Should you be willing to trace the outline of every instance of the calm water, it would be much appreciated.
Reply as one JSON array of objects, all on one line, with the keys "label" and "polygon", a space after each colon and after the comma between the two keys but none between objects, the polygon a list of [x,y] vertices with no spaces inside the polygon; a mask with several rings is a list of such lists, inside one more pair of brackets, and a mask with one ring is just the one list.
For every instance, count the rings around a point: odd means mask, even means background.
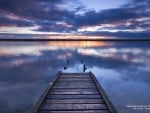
[{"label": "calm water", "polygon": [[52,79],[59,70],[63,70],[64,66],[66,66],[66,60],[69,59],[70,63],[65,71],[72,72],[82,72],[82,67],[80,61],[82,58],[88,69],[87,71],[91,71],[94,73],[106,92],[112,102],[118,111],[118,113],[149,113],[150,109],[148,110],[134,110],[128,106],[131,105],[150,105],[150,42],[122,42],[118,43],[112,42],[76,42],[51,42],[0,42],[0,113],[29,113],[33,105],[37,101],[39,97]]}]

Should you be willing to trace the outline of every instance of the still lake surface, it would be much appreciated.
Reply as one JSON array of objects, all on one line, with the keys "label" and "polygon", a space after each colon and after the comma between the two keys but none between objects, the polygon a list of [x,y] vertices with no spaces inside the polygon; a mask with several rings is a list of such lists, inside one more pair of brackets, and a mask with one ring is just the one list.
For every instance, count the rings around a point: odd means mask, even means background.
[{"label": "still lake surface", "polygon": [[[150,106],[150,42],[113,42],[91,41],[60,41],[38,42],[2,42],[1,40],[0,45],[0,113],[29,113],[36,102],[39,98],[48,84],[53,78],[58,71],[77,72],[82,72],[82,66],[80,62],[82,58],[87,67],[87,71],[92,71],[95,75],[100,83],[119,113],[149,113],[150,109],[136,110],[129,107],[135,105],[143,105]],[[64,66],[66,66],[68,70],[63,70]],[[69,59],[69,65],[66,64]]]}]

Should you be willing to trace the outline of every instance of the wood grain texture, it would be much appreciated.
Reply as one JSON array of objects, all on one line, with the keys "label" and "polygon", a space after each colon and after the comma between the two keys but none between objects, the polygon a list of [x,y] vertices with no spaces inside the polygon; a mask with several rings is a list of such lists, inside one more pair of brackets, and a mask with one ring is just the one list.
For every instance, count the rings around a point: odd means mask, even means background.
[{"label": "wood grain texture", "polygon": [[95,81],[90,73],[60,73],[59,77],[54,82],[53,80],[53,84],[49,90],[42,103],[36,110],[38,112],[32,112],[35,113],[115,113],[117,112],[112,112],[112,110],[110,110],[102,94],[99,89],[98,85],[97,84],[99,83],[94,83],[97,81]]},{"label": "wood grain texture", "polygon": [[97,91],[86,91],[82,90],[84,91],[52,91],[48,94],[99,94],[99,92]]},{"label": "wood grain texture", "polygon": [[65,81],[63,80],[70,81],[68,80],[73,81],[71,80],[75,81],[78,80],[87,81],[92,79],[90,78],[79,78],[73,77],[75,78],[69,77],[63,77],[65,78],[60,77],[59,80],[61,81]]},{"label": "wood grain texture", "polygon": [[69,82],[73,83],[84,82],[92,82],[93,84],[93,81],[92,80],[82,79],[77,79],[79,80],[75,79],[61,79],[60,81],[60,79],[56,82],[62,82],[63,80],[64,83]]},{"label": "wood grain texture", "polygon": [[54,85],[93,85],[96,86],[92,83],[94,82],[58,82]]},{"label": "wood grain texture", "polygon": [[99,104],[97,103],[101,104],[104,103],[103,99],[58,99],[60,100],[56,99],[47,99],[43,102],[46,103],[50,103],[51,104],[58,103],[62,103],[62,104],[67,103],[71,103],[74,104],[72,103],[80,104],[78,103],[85,104],[89,104],[87,103],[95,104]]},{"label": "wood grain texture", "polygon": [[46,97],[49,99],[98,99],[102,97],[99,95],[95,95],[81,94],[83,95],[79,94],[67,94],[61,95],[63,94],[56,94],[58,95],[54,94],[54,95],[51,94]]},{"label": "wood grain texture", "polygon": [[70,84],[68,83],[73,84],[80,84],[85,83],[94,84],[93,81],[89,80],[87,81],[83,80],[85,81],[81,80],[73,80],[75,81],[71,80],[67,80],[61,81],[58,80],[56,84],[59,83],[65,83],[63,84],[67,83]]},{"label": "wood grain texture", "polygon": [[84,92],[88,91],[92,91],[91,92],[93,91],[94,92],[98,90],[95,88],[66,88],[68,89],[61,88],[57,89],[53,88],[49,93],[55,91],[57,91],[64,92],[62,91],[67,92],[72,92],[77,91],[82,92],[86,91]]},{"label": "wood grain texture", "polygon": [[60,110],[58,111],[65,110],[95,110],[93,109],[98,110],[106,110],[107,108],[105,104],[43,104],[40,109],[41,110]]},{"label": "wood grain texture", "polygon": [[67,111],[69,110],[65,111],[56,111],[52,110],[50,111],[40,111],[37,113],[110,113],[109,110],[78,110],[74,111],[76,110],[72,111]]},{"label": "wood grain texture", "polygon": [[62,75],[59,77],[64,78],[83,78],[81,79],[91,78],[91,76],[90,75],[86,76],[78,75]]},{"label": "wood grain texture", "polygon": [[75,85],[71,84],[73,85],[56,85],[52,87],[55,88],[96,88],[95,85],[86,85],[74,84]]}]

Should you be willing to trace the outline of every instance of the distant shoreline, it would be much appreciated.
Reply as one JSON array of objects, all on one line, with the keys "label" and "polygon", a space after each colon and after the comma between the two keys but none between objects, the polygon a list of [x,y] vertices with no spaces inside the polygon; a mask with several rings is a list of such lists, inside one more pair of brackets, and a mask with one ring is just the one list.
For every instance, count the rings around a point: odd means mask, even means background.
[{"label": "distant shoreline", "polygon": [[109,41],[107,42],[112,41],[135,41],[139,42],[142,41],[147,42],[145,41],[150,41],[150,39],[0,39],[0,41],[25,41],[29,42],[36,41]]}]

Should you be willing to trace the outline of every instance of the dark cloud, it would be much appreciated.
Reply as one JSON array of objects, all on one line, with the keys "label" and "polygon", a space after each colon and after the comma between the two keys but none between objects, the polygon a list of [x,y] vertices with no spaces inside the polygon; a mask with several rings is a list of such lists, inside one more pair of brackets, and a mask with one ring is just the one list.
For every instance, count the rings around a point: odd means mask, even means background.
[{"label": "dark cloud", "polygon": [[63,0],[37,0],[39,1],[33,0],[23,0],[17,1],[19,0],[0,0],[0,9],[3,10],[16,14],[16,15],[26,17],[24,18],[36,19],[38,20],[39,18],[42,22],[42,20],[48,20],[52,21],[63,20],[64,17],[68,17],[73,15],[68,11],[65,9],[59,6],[56,5],[64,5]]},{"label": "dark cloud", "polygon": [[86,13],[82,16],[83,15],[80,15],[76,17],[76,21],[75,25],[80,26],[90,26],[103,24],[107,23],[107,24],[120,21],[120,22],[124,20],[131,19],[133,19],[139,16],[135,13],[127,9],[123,8],[119,8],[117,9],[111,9],[100,11],[100,12],[90,11]]},{"label": "dark cloud", "polygon": [[[45,31],[45,32],[49,31],[56,32],[67,32],[71,31],[72,28],[68,28],[65,26],[55,24],[58,22],[63,22],[70,21],[73,17],[74,19],[74,12],[72,11],[68,11],[68,10],[61,7],[61,5],[65,5],[63,0],[37,0],[39,1],[33,0],[19,0],[21,1],[13,0],[12,1],[6,0],[0,0],[0,8],[1,12],[3,12],[1,17],[0,18],[0,23],[1,25],[5,25],[24,26],[32,26],[36,25],[41,26],[40,28],[35,31]],[[13,16],[17,16],[19,19],[17,20],[7,17],[6,14],[8,15],[11,14],[13,18]]]},{"label": "dark cloud", "polygon": [[[120,8],[103,10],[98,12],[97,12],[93,10],[88,12],[83,15],[80,15],[76,16],[75,22],[74,25],[75,27],[76,25],[77,29],[84,26],[86,29],[86,26],[95,26],[99,25],[100,26],[104,24],[116,25],[114,26],[116,27],[104,27],[104,29],[112,30],[116,30],[117,32],[112,32],[106,31],[108,32],[98,31],[92,32],[88,31],[85,33],[84,31],[83,34],[92,35],[96,35],[111,36],[129,38],[133,37],[135,38],[139,38],[143,37],[148,38],[150,37],[149,29],[150,23],[149,24],[150,20],[148,19],[150,16],[149,7],[150,1],[148,0],[140,0],[142,1],[136,0],[134,0]],[[143,31],[139,31],[136,29],[143,29]],[[126,30],[131,30],[127,32]],[[133,31],[136,30],[136,32]],[[129,26],[128,24],[129,22]],[[131,31],[132,29],[132,33]]]},{"label": "dark cloud", "polygon": [[36,2],[33,0],[19,0],[21,1],[15,0],[10,0],[12,1],[8,0],[0,0],[0,9],[3,10],[11,12],[17,14],[23,15],[28,14],[29,16],[32,12],[33,9],[33,12],[35,7],[36,9]]},{"label": "dark cloud", "polygon": [[62,19],[66,17],[72,16],[72,14],[68,11],[61,8],[57,6],[57,3],[62,3],[62,0],[58,0],[54,1],[56,0],[48,1],[49,0],[44,1],[28,0],[19,0],[21,1],[15,0],[11,0],[13,1],[7,0],[0,0],[0,9],[3,10],[16,14],[18,16],[20,16],[25,18],[29,18],[30,19],[43,21],[44,20],[54,21],[54,22],[59,20],[60,21],[64,20]]},{"label": "dark cloud", "polygon": [[[45,25],[41,24],[43,25],[39,27],[41,28],[39,28],[34,31],[50,32],[58,32],[67,33],[75,30],[75,28],[71,26],[69,28],[67,25],[59,24],[53,24]],[[67,23],[66,22],[66,24],[67,24]]]},{"label": "dark cloud", "polygon": [[[36,25],[41,26],[35,30],[34,28],[34,31],[48,32],[65,32],[70,33],[73,31],[78,33],[78,31],[81,27],[94,26],[100,26],[106,24],[113,25],[117,25],[114,27],[107,27],[104,29],[114,30],[112,29],[126,30],[121,32],[119,31],[115,33],[107,32],[99,32],[91,33],[90,31],[87,33],[81,32],[84,34],[104,35],[108,36],[113,35],[111,36],[128,37],[149,37],[149,25],[150,27],[149,19],[145,20],[142,18],[149,18],[150,16],[150,9],[149,11],[150,1],[148,0],[130,0],[130,2],[118,8],[102,10],[101,11],[89,10],[78,0],[77,1],[71,0],[72,1],[62,0],[10,0],[0,0],[0,12],[2,12],[0,18],[0,25],[7,26],[11,25],[18,26],[34,26]],[[129,29],[134,31],[134,30],[138,28],[142,28],[144,32],[139,31],[136,33],[127,32],[125,31]],[[69,5],[69,3],[74,3],[75,7],[71,9],[71,7],[65,8],[67,7],[64,7]],[[20,19],[16,19],[8,17],[6,15],[16,16]],[[70,25],[71,27],[66,26],[61,24],[57,24],[57,22],[63,22],[67,25]],[[79,13],[80,11],[85,13],[81,14]],[[141,19],[140,21],[137,19]],[[131,23],[128,25],[126,24]]]},{"label": "dark cloud", "polygon": [[45,2],[56,3],[63,3],[63,0],[36,0],[39,1]]},{"label": "dark cloud", "polygon": [[[66,23],[73,26],[74,27],[68,28],[67,28],[64,26],[58,26],[53,23],[54,24],[49,26],[45,25],[41,25],[41,28],[37,30],[40,31],[52,31],[61,32],[61,29],[63,33],[64,31],[68,32],[73,31],[77,31],[80,27],[87,26],[94,26],[104,24],[118,24],[123,23],[125,24],[121,26],[119,25],[116,27],[111,28],[114,29],[118,29],[122,30],[133,29],[133,30],[139,27],[147,29],[145,27],[149,28],[149,24],[150,23],[146,22],[150,20],[145,21],[141,21],[141,22],[136,21],[136,19],[140,18],[144,18],[147,16],[136,13],[138,12],[131,11],[131,9],[122,8],[118,8],[116,9],[112,9],[104,10],[97,12],[93,10],[91,11],[86,12],[84,15],[74,15],[73,12],[68,13],[68,15],[65,15],[67,16],[63,18]],[[129,22],[130,20],[131,25],[128,25],[127,27],[126,23]],[[124,34],[126,34],[127,35],[123,37],[125,37],[129,34],[128,32],[124,32]],[[118,36],[119,35],[122,33],[118,32]],[[133,32],[133,36],[130,37],[136,36]],[[110,34],[112,34],[108,32],[108,36]],[[55,25],[55,29],[53,28]],[[142,36],[146,36],[148,35],[144,35]],[[112,27],[107,28],[110,29],[110,28]],[[144,32],[143,34],[145,34]],[[140,33],[139,34],[140,36]]]},{"label": "dark cloud", "polygon": [[148,12],[147,7],[149,10],[150,2],[149,0],[131,0],[131,2],[129,2],[129,3],[124,5],[124,7],[131,8],[134,10],[145,12],[146,11],[147,13],[147,10]]},{"label": "dark cloud", "polygon": [[150,32],[145,31],[147,32],[142,31],[144,32],[131,32],[121,31],[123,32],[119,31],[117,32],[113,32],[105,31],[107,32],[100,31],[98,32],[84,32],[84,34],[94,36],[92,35],[97,36],[107,36],[121,38],[140,38],[138,39],[143,38],[149,38],[150,36]]},{"label": "dark cloud", "polygon": [[[146,6],[149,4],[150,4],[150,2],[146,0],[141,1],[133,0],[133,1],[126,5],[122,7],[114,9],[110,9],[104,10],[97,12],[93,10],[88,12],[83,15],[80,15],[76,16],[75,24],[74,25],[78,28],[79,26],[79,28],[83,26],[94,26],[104,24],[117,25],[111,29],[126,29],[124,30],[133,29],[133,30],[136,29],[138,27],[140,27],[146,30],[145,26],[146,27],[149,28],[150,23],[148,22],[150,21],[149,19],[145,20],[143,18],[149,18],[150,16],[149,9],[150,8]],[[137,20],[139,19],[143,19],[144,20],[139,21]],[[144,7],[139,8],[139,4],[141,7],[141,5]],[[126,25],[126,24],[130,22],[130,25]],[[130,6],[131,4],[133,5],[132,7]],[[110,29],[111,27],[108,27],[109,30]],[[119,25],[122,24],[122,26]]]},{"label": "dark cloud", "polygon": [[10,25],[14,26],[23,27],[29,26],[33,26],[36,24],[34,22],[26,20],[21,19],[15,20],[4,17],[0,17],[0,25],[5,26],[12,26]]},{"label": "dark cloud", "polygon": [[49,32],[68,32],[69,30],[64,28],[63,26],[52,25],[50,26],[42,26],[36,30],[35,31]]},{"label": "dark cloud", "polygon": [[[131,31],[131,28],[134,32],[135,29],[141,28],[145,30],[145,31],[149,31],[149,28],[150,24],[149,23],[150,19],[145,20],[141,20],[140,22],[140,18],[138,19],[132,20],[128,20],[123,23],[127,23],[128,24],[129,22],[129,25],[119,25],[114,28],[121,30],[125,30],[130,29]],[[140,32],[140,31],[139,30],[139,32]]]}]

